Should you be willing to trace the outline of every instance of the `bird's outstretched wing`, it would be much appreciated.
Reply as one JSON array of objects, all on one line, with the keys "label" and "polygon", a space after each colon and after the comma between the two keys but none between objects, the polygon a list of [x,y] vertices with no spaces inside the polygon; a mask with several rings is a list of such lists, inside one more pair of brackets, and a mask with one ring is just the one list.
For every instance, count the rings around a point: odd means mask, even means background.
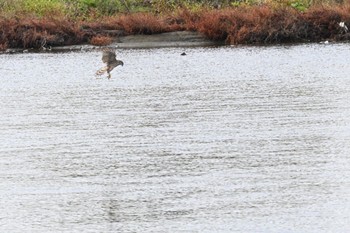
[{"label": "bird's outstretched wing", "polygon": [[115,51],[109,50],[104,50],[103,53],[102,57],[102,61],[107,64],[107,65],[116,61],[116,55]]},{"label": "bird's outstretched wing", "polygon": [[116,67],[120,65],[124,65],[123,61],[119,60],[116,59],[116,54],[115,50],[108,49],[104,49],[103,52],[102,56],[102,60],[105,64],[106,62],[106,66],[100,69],[96,72],[96,75],[101,75],[107,72],[108,74],[108,78],[111,78],[111,76],[110,72]]},{"label": "bird's outstretched wing", "polygon": [[96,74],[94,75],[100,76],[108,71],[108,66],[106,66],[101,68],[96,72]]}]

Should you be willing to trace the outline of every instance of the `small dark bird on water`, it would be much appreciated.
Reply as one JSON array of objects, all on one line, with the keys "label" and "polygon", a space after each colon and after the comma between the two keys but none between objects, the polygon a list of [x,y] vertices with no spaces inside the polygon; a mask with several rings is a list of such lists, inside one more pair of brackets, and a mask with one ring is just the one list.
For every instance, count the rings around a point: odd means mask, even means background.
[{"label": "small dark bird on water", "polygon": [[108,79],[112,78],[110,72],[116,67],[120,65],[124,65],[123,61],[119,60],[116,59],[116,52],[113,50],[109,49],[105,49],[103,50],[102,61],[107,65],[96,72],[96,75],[100,75],[99,76],[107,72],[108,76]]},{"label": "small dark bird on water", "polygon": [[188,55],[184,52],[180,54],[182,55],[180,56],[183,56]]}]

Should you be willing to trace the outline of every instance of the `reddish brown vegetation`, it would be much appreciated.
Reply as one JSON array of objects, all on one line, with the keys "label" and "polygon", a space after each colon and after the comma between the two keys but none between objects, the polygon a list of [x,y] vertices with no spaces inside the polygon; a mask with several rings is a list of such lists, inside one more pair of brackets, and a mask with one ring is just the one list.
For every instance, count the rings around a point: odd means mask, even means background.
[{"label": "reddish brown vegetation", "polygon": [[107,17],[94,22],[73,22],[66,19],[56,19],[48,18],[44,19],[22,18],[0,18],[0,51],[9,48],[39,48],[43,46],[53,46],[89,43],[96,45],[106,45],[112,42],[112,37],[128,34],[152,34],[180,30],[187,30],[198,31],[213,40],[220,40],[225,41],[229,44],[278,43],[314,41],[329,39],[339,40],[350,39],[350,33],[345,33],[339,26],[339,22],[343,21],[350,27],[350,6],[316,7],[310,9],[305,12],[300,12],[290,8],[274,8],[266,6],[257,6],[244,8],[246,7],[218,10],[213,10],[194,13],[185,9],[163,16],[146,13],[127,14],[113,17]]},{"label": "reddish brown vegetation", "polygon": [[119,25],[129,34],[153,34],[165,32],[167,31],[167,28],[164,22],[153,15],[144,13],[135,13],[137,14],[125,15],[121,16],[119,19]]},{"label": "reddish brown vegetation", "polygon": [[90,41],[90,44],[98,46],[104,46],[108,45],[112,42],[112,38],[108,36],[102,36],[98,35],[100,36],[93,36]]},{"label": "reddish brown vegetation", "polygon": [[8,47],[15,48],[38,48],[46,46],[55,46],[69,44],[75,44],[85,42],[86,40],[84,33],[73,23],[65,20],[45,19],[20,19],[17,18],[13,19],[1,19],[0,22],[1,28],[2,28],[0,36],[0,45],[3,49]]},{"label": "reddish brown vegetation", "polygon": [[190,12],[190,11],[186,9],[182,9],[174,14],[169,16],[165,18],[165,22],[166,22],[170,30],[174,31],[175,30],[180,30],[197,31],[202,18],[206,15],[207,11],[200,12],[196,13]]},{"label": "reddish brown vegetation", "polygon": [[329,8],[321,7],[311,9],[303,13],[290,8],[270,9],[272,8],[263,6],[248,9],[242,8],[233,10],[215,11],[204,14],[197,29],[209,38],[215,40],[224,40],[230,44],[234,44],[271,43],[281,43],[311,41],[318,41],[326,39],[346,39],[350,36],[342,33],[338,22],[345,21],[349,26],[350,20],[350,8],[347,9],[338,7]]}]

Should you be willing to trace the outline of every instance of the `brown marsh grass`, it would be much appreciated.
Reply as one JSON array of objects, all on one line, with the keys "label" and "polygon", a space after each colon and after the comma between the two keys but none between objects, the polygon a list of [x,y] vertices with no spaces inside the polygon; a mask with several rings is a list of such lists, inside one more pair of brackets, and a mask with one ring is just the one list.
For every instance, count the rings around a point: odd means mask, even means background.
[{"label": "brown marsh grass", "polygon": [[258,43],[262,44],[314,41],[318,41],[328,39],[340,39],[341,29],[339,26],[339,22],[343,21],[350,26],[350,7],[329,7],[323,6],[313,7],[304,13],[291,8],[282,8],[274,9],[267,6],[258,6],[247,8],[239,8],[227,10],[220,10],[208,12],[202,16],[197,29],[209,38],[215,40],[224,40],[229,44],[251,44]]},{"label": "brown marsh grass", "polygon": [[2,18],[0,21],[1,28],[0,45],[3,49],[10,48],[39,48],[45,46],[57,46],[61,45],[82,43],[87,41],[84,34],[77,25],[67,20],[60,20],[49,18],[42,19],[30,18]]},{"label": "brown marsh grass", "polygon": [[122,27],[120,28],[124,29],[127,34],[144,34],[148,35],[160,33],[169,31],[168,30],[167,26],[164,22],[159,16],[159,18],[155,15],[148,13],[136,13],[132,14],[124,15],[118,17],[118,24]]},{"label": "brown marsh grass", "polygon": [[135,13],[101,17],[94,20],[74,20],[67,17],[46,17],[38,18],[30,16],[13,17],[0,17],[0,51],[9,48],[39,48],[43,46],[55,46],[88,43],[96,45],[107,45],[113,41],[112,37],[133,34],[155,34],[165,32],[184,30],[197,31],[212,40],[224,41],[228,44],[261,44],[303,42],[327,40],[346,40],[350,39],[349,33],[345,33],[339,26],[339,22],[343,22],[350,27],[350,5],[343,4],[328,6],[314,6],[303,12],[290,7],[253,6],[233,8],[213,9],[204,8],[195,12],[184,8],[166,14],[144,13]]},{"label": "brown marsh grass", "polygon": [[105,46],[111,44],[113,40],[111,37],[107,36],[97,35],[99,36],[94,36],[89,40],[90,44],[98,46]]}]

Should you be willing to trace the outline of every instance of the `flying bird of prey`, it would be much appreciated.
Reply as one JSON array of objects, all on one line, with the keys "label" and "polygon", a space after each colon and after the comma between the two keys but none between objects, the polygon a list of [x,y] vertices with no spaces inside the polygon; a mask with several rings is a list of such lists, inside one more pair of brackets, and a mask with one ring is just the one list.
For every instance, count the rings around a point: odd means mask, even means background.
[{"label": "flying bird of prey", "polygon": [[110,72],[116,67],[120,65],[124,65],[123,61],[119,60],[116,59],[116,52],[110,49],[107,49],[103,50],[102,60],[106,65],[107,66],[103,67],[96,72],[96,75],[100,75],[99,76],[107,72],[109,80],[111,77],[111,76]]}]

